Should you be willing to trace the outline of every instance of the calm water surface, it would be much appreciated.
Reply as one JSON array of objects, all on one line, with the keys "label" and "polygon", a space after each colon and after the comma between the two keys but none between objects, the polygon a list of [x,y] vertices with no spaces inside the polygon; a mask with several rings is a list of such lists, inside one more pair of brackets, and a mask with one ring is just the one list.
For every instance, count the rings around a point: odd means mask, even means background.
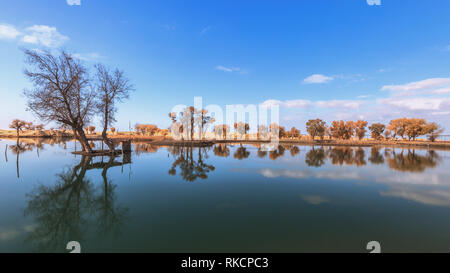
[{"label": "calm water surface", "polygon": [[114,158],[92,158],[77,156],[70,153],[80,146],[71,141],[23,140],[17,145],[16,141],[0,140],[0,252],[66,252],[65,247],[68,241],[80,241],[83,252],[352,252],[366,252],[366,243],[375,240],[380,242],[384,252],[450,252],[450,151],[444,151],[392,148],[322,147],[282,145],[274,152],[264,152],[255,145],[217,145],[211,148],[155,147],[144,143],[134,145],[132,155]]}]

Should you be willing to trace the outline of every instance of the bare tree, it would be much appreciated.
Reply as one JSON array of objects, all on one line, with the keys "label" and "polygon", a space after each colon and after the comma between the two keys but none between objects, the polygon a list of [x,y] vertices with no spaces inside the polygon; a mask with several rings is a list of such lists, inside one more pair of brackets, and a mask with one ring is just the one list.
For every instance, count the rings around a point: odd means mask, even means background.
[{"label": "bare tree", "polygon": [[129,94],[133,89],[133,87],[125,76],[123,71],[117,69],[112,71],[100,64],[96,64],[97,76],[97,90],[99,99],[97,106],[98,111],[102,114],[103,129],[102,134],[102,138],[109,148],[112,153],[115,147],[113,142],[107,137],[108,126],[112,125],[115,121],[115,114],[117,111],[117,104],[129,98]]},{"label": "bare tree", "polygon": [[28,100],[27,105],[29,110],[35,114],[41,120],[47,122],[55,122],[61,125],[64,124],[72,128],[74,134],[81,144],[83,151],[92,153],[92,149],[89,145],[87,139],[83,130],[84,126],[90,119],[95,112],[95,96],[94,91],[91,87],[88,73],[84,65],[70,54],[63,50],[56,56],[47,51],[25,50],[26,61],[29,66],[24,72],[33,84],[33,89],[25,90],[24,93]]}]

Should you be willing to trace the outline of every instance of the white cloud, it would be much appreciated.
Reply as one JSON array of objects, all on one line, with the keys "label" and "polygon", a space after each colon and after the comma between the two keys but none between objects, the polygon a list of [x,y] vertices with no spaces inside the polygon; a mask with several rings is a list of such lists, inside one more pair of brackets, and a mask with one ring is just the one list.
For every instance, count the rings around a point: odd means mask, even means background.
[{"label": "white cloud", "polygon": [[426,79],[421,81],[413,82],[401,85],[386,85],[381,88],[381,90],[386,91],[413,91],[422,90],[445,85],[449,85],[450,83],[450,78],[429,78],[431,79]]},{"label": "white cloud", "polygon": [[90,61],[94,60],[99,59],[101,58],[100,54],[99,54],[95,52],[91,53],[77,53],[73,54],[74,57],[79,59],[82,60],[86,61]]},{"label": "white cloud", "polygon": [[28,33],[22,37],[22,41],[26,43],[41,45],[48,47],[57,47],[61,46],[61,45],[70,38],[59,33],[56,28],[44,25],[35,25],[24,29]]},{"label": "white cloud", "polygon": [[273,105],[277,105],[281,107],[290,108],[305,108],[314,106],[320,108],[332,108],[353,109],[357,109],[366,102],[358,100],[340,100],[318,101],[314,102],[309,100],[301,100],[303,99],[281,101],[273,99],[269,99],[260,104],[263,107],[269,107]]},{"label": "white cloud", "polygon": [[303,82],[306,84],[314,84],[327,83],[333,80],[334,79],[333,77],[329,77],[321,74],[314,74],[304,79]]},{"label": "white cloud", "polygon": [[316,106],[324,108],[342,108],[353,109],[357,109],[364,103],[363,101],[351,100],[331,100],[329,101],[319,101],[315,103]]},{"label": "white cloud", "polygon": [[165,24],[164,26],[163,26],[166,31],[172,31],[176,30],[176,26],[174,25]]},{"label": "white cloud", "polygon": [[303,100],[299,99],[297,100],[289,100],[285,101],[283,105],[288,108],[302,108],[306,107],[311,106],[311,101],[307,100]]},{"label": "white cloud", "polygon": [[220,65],[219,65],[215,67],[215,69],[221,71],[230,73],[232,72],[236,72],[242,74],[246,74],[247,72],[238,67],[227,67]]},{"label": "white cloud", "polygon": [[211,26],[206,26],[205,29],[204,27],[200,33],[202,35],[203,35],[210,31],[212,28]]},{"label": "white cloud", "polygon": [[6,24],[0,24],[0,39],[11,40],[13,40],[22,34],[13,26]]},{"label": "white cloud", "polygon": [[375,95],[369,94],[367,95],[359,95],[357,98],[363,99],[372,97]]},{"label": "white cloud", "polygon": [[282,106],[283,104],[283,102],[279,100],[269,99],[271,100],[267,100],[260,104],[261,107],[265,107],[269,108],[273,106]]},{"label": "white cloud", "polygon": [[450,102],[450,98],[434,98],[419,97],[415,98],[404,98],[406,99],[398,98],[392,98],[384,99],[380,100],[380,103],[405,109],[412,110],[442,110],[443,106],[445,106]]},{"label": "white cloud", "polygon": [[445,94],[450,93],[450,86],[448,87],[440,88],[432,91],[431,93],[434,94]]},{"label": "white cloud", "polygon": [[81,0],[66,0],[67,4],[71,6],[76,5],[80,6],[81,4]]}]

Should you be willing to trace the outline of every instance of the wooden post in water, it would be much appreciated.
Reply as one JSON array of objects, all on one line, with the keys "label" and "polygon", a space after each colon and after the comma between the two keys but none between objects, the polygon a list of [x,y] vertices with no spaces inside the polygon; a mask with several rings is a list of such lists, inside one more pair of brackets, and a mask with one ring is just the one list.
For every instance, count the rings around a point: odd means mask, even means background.
[{"label": "wooden post in water", "polygon": [[131,140],[125,140],[127,141],[122,141],[122,152],[128,153],[131,152]]},{"label": "wooden post in water", "polygon": [[8,161],[7,154],[8,144],[6,144],[5,151],[5,157],[7,163]]}]

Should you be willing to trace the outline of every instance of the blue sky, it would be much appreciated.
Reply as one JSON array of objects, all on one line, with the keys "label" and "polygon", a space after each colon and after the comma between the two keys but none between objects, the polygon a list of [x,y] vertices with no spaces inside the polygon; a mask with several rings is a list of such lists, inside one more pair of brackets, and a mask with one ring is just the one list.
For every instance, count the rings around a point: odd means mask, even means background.
[{"label": "blue sky", "polygon": [[365,0],[243,1],[185,1],[65,0],[4,0],[1,5],[0,18],[0,128],[6,128],[13,117],[39,122],[25,109],[25,98],[20,94],[29,84],[23,75],[24,57],[19,48],[44,48],[55,50],[62,47],[69,50],[89,65],[99,62],[123,69],[134,84],[136,90],[128,101],[119,107],[117,127],[121,130],[128,129],[128,123],[152,123],[166,128],[170,123],[167,114],[176,104],[193,104],[194,96],[203,96],[203,104],[280,104],[280,123],[288,127],[295,126],[303,130],[305,121],[310,118],[320,117],[326,120],[363,118],[371,122],[386,122],[395,117],[425,117],[450,129],[450,1],[381,0],[381,6],[369,6]]}]

